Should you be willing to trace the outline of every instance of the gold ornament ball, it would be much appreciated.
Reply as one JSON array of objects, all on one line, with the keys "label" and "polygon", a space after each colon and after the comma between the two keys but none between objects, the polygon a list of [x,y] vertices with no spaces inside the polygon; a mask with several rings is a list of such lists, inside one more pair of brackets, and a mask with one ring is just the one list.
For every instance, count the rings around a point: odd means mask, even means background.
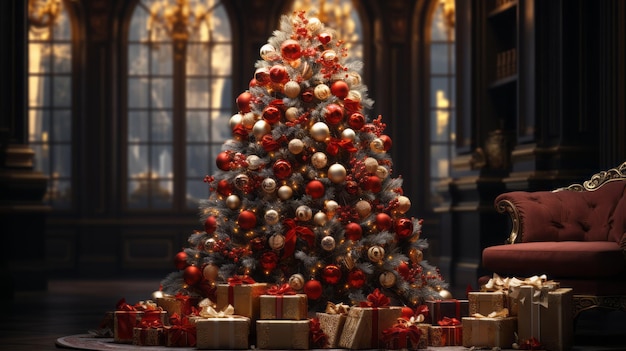
[{"label": "gold ornament ball", "polygon": [[379,165],[377,160],[375,158],[371,157],[367,157],[364,161],[364,163],[366,170],[370,173],[376,173],[377,170]]},{"label": "gold ornament ball", "polygon": [[409,198],[405,196],[400,196],[396,199],[398,200],[398,209],[397,207],[398,212],[402,213],[403,214],[407,212],[410,208],[411,206],[411,202]]},{"label": "gold ornament ball", "polygon": [[254,123],[253,128],[253,134],[259,139],[270,132],[271,131],[271,127],[269,123],[268,123],[264,120],[259,120]]},{"label": "gold ornament ball", "polygon": [[389,288],[395,285],[397,279],[395,274],[393,272],[387,271],[382,273],[379,277],[379,281],[382,287]]},{"label": "gold ornament ball", "polygon": [[328,212],[332,213],[336,212],[339,207],[339,205],[336,201],[332,200],[330,200],[325,203],[325,208]]},{"label": "gold ornament ball", "polygon": [[375,245],[375,246],[370,247],[368,250],[368,259],[373,262],[376,263],[382,261],[385,255],[385,251],[383,247]]},{"label": "gold ornament ball", "polygon": [[451,293],[447,290],[446,289],[442,289],[438,291],[439,294],[443,300],[449,300],[453,299],[453,297]]},{"label": "gold ornament ball", "polygon": [[326,225],[328,219],[327,215],[323,212],[319,211],[314,215],[313,220],[316,225],[321,227],[322,226]]},{"label": "gold ornament ball", "polygon": [[378,138],[376,138],[370,142],[370,148],[373,152],[378,153],[383,153],[385,152],[383,139]]},{"label": "gold ornament ball", "polygon": [[229,209],[234,210],[240,207],[241,203],[241,202],[240,198],[236,195],[233,194],[228,196],[225,201],[226,205]]},{"label": "gold ornament ball", "polygon": [[162,298],[166,295],[160,290],[157,290],[152,293],[152,300],[155,301],[160,298]]},{"label": "gold ornament ball", "polygon": [[[361,93],[355,90],[350,90],[346,99],[350,100],[354,102],[359,102],[362,100],[362,96]],[[350,84],[348,80],[346,80],[349,84]]]},{"label": "gold ornament ball", "polygon": [[334,163],[336,164],[331,165],[328,170],[328,177],[333,183],[338,184],[344,181],[346,177],[347,173],[347,172],[344,166],[338,163]]},{"label": "gold ornament ball", "polygon": [[364,200],[361,200],[356,203],[355,208],[360,217],[363,218],[367,217],[371,212],[371,206],[369,202]]},{"label": "gold ornament ball", "polygon": [[336,244],[335,239],[331,236],[329,235],[322,238],[321,243],[322,248],[327,251],[331,251],[335,249]]},{"label": "gold ornament ball", "polygon": [[295,121],[298,117],[298,109],[295,107],[289,107],[285,112],[285,118],[289,121]]},{"label": "gold ornament ball", "polygon": [[247,112],[249,113],[244,114],[242,118],[242,124],[247,130],[251,130],[254,126],[257,121],[256,115],[252,112]]},{"label": "gold ornament ball", "polygon": [[282,200],[287,200],[291,198],[293,194],[293,189],[285,184],[278,189],[278,197]]},{"label": "gold ornament ball", "polygon": [[270,44],[264,44],[260,49],[260,55],[263,60],[268,61],[272,61],[276,60],[280,58],[280,55],[276,49]]},{"label": "gold ornament ball", "polygon": [[348,270],[352,270],[355,266],[355,263],[351,253],[347,252],[346,255],[339,258],[341,260],[341,264],[343,264]]},{"label": "gold ornament ball", "polygon": [[238,189],[243,190],[249,183],[249,176],[245,174],[240,174],[236,176],[234,182],[235,185]]},{"label": "gold ornament ball", "polygon": [[423,259],[423,252],[420,250],[416,248],[411,248],[409,251],[409,257],[412,263],[420,263]]},{"label": "gold ornament ball", "polygon": [[211,253],[215,250],[214,249],[216,242],[215,238],[210,238],[204,241],[204,251]]},{"label": "gold ornament ball", "polygon": [[289,278],[288,283],[291,288],[296,291],[300,291],[303,289],[305,282],[304,276],[303,275],[298,273],[299,274],[294,274]]},{"label": "gold ornament ball", "polygon": [[312,217],[312,212],[311,208],[305,205],[300,205],[296,210],[296,218],[300,221],[309,221]]},{"label": "gold ornament ball", "polygon": [[299,96],[301,89],[299,84],[295,81],[288,81],[284,86],[283,90],[286,96],[293,99]]},{"label": "gold ornament ball", "polygon": [[320,169],[326,167],[327,163],[327,157],[325,153],[321,152],[316,152],[312,155],[311,160],[311,162],[315,168]]},{"label": "gold ornament ball", "polygon": [[329,87],[325,84],[318,84],[314,89],[314,94],[317,99],[322,100],[322,101],[327,99],[330,97],[331,93],[330,87]]},{"label": "gold ornament ball", "polygon": [[375,174],[382,180],[386,179],[389,175],[389,172],[387,168],[383,166],[379,165],[376,170]]},{"label": "gold ornament ball", "polygon": [[342,131],[341,136],[342,140],[354,141],[356,137],[356,134],[354,130],[350,128],[347,128]]},{"label": "gold ornament ball", "polygon": [[329,137],[330,133],[330,132],[329,128],[327,124],[323,122],[317,122],[311,127],[310,132],[310,134],[313,139],[320,142],[325,140]]},{"label": "gold ornament ball", "polygon": [[270,247],[274,250],[279,250],[283,248],[285,244],[285,237],[281,234],[274,234],[268,239],[268,243]]},{"label": "gold ornament ball", "polygon": [[215,281],[219,274],[219,269],[216,265],[212,264],[207,264],[203,269],[202,273],[204,278],[209,281]]},{"label": "gold ornament ball", "polygon": [[306,27],[312,34],[316,34],[315,33],[323,28],[323,25],[321,21],[316,17],[312,17],[308,19],[308,24],[307,22]]},{"label": "gold ornament ball", "polygon": [[261,185],[262,188],[264,192],[272,194],[276,189],[276,185],[277,187],[276,181],[272,178],[267,178],[265,179],[264,179]]},{"label": "gold ornament ball", "polygon": [[288,144],[288,149],[292,154],[296,155],[301,153],[304,149],[304,144],[302,140],[296,138],[291,140]]},{"label": "gold ornament ball", "polygon": [[256,155],[249,155],[246,159],[247,164],[248,162],[248,169],[251,170],[256,170],[260,167],[262,162],[261,158]]},{"label": "gold ornament ball", "polygon": [[229,121],[229,125],[231,129],[231,130],[235,128],[238,125],[242,123],[243,117],[241,114],[237,113],[232,116],[231,117]]},{"label": "gold ornament ball", "polygon": [[359,73],[353,71],[349,73],[345,80],[350,86],[355,86],[361,84],[361,77]]},{"label": "gold ornament ball", "polygon": [[267,210],[264,216],[264,219],[267,224],[272,225],[278,223],[280,217],[278,212],[276,210],[272,209],[268,210]]}]

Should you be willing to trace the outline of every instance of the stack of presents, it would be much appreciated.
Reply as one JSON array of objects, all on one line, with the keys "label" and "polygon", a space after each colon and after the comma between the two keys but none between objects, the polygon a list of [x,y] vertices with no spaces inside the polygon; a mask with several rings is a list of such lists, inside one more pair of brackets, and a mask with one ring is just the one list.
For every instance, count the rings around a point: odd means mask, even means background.
[{"label": "stack of presents", "polygon": [[571,348],[573,328],[572,315],[572,289],[559,287],[559,283],[538,276],[525,279],[505,278],[495,276],[478,291],[469,292],[466,300],[449,299],[427,301],[416,309],[405,307],[391,306],[389,298],[376,289],[366,300],[352,306],[328,302],[325,311],[311,314],[308,310],[307,295],[295,292],[288,284],[273,286],[235,277],[227,284],[217,285],[215,302],[179,294],[175,296],[165,295],[154,300],[130,305],[121,300],[113,314],[113,333],[115,342],[147,346],[195,347],[199,349],[301,349],[324,348],[363,349],[424,349],[445,346],[462,346],[470,348],[523,349],[561,351]]}]

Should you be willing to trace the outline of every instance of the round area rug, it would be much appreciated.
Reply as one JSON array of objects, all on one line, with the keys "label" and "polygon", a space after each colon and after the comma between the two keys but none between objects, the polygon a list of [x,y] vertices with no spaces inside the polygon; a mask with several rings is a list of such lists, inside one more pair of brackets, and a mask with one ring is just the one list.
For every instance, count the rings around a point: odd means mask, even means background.
[{"label": "round area rug", "polygon": [[128,349],[137,350],[146,350],[161,351],[170,350],[168,351],[177,350],[194,350],[197,348],[191,347],[179,347],[179,348],[160,346],[139,346],[128,344],[115,343],[112,338],[95,337],[90,334],[80,334],[76,335],[73,335],[61,337],[56,340],[56,346],[62,348],[66,348],[80,350],[130,350]]}]

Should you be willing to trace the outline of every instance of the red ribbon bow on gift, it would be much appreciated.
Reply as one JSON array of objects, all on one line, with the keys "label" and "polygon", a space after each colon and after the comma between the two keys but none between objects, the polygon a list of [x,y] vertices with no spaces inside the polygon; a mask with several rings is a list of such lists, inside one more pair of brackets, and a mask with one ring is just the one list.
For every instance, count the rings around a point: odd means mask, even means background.
[{"label": "red ribbon bow on gift", "polygon": [[351,153],[353,153],[357,152],[357,148],[354,145],[351,140],[344,140],[335,138],[331,138],[331,139],[327,144],[327,148],[326,150],[329,155],[334,156],[338,154],[339,150],[339,148],[342,148]]},{"label": "red ribbon bow on gift", "polygon": [[228,283],[230,286],[246,284],[253,284],[257,282],[251,277],[246,275],[243,276],[235,275],[229,278],[228,279]]},{"label": "red ribbon bow on gift", "polygon": [[136,311],[136,309],[134,306],[127,304],[125,298],[121,298],[116,304],[116,310],[119,311]]},{"label": "red ribbon bow on gift", "polygon": [[416,318],[420,315],[424,315],[423,316],[425,320],[427,318],[429,314],[429,310],[428,306],[424,304],[425,305],[421,305],[416,308],[414,315]]},{"label": "red ribbon bow on gift", "polygon": [[443,319],[437,322],[439,326],[454,326],[459,325],[462,323],[457,319],[455,318],[445,317]]},{"label": "red ribbon bow on gift", "polygon": [[310,341],[312,345],[318,348],[325,348],[328,344],[328,337],[321,328],[321,326],[318,318],[309,318],[310,325],[309,323],[310,331]]},{"label": "red ribbon bow on gift", "polygon": [[394,340],[398,340],[400,345],[404,348],[407,337],[410,339],[413,344],[417,344],[421,336],[422,332],[418,327],[412,324],[401,318],[391,327],[383,330],[382,335],[382,341],[387,342]]},{"label": "red ribbon bow on gift", "polygon": [[310,228],[302,226],[298,226],[293,218],[288,218],[282,223],[289,228],[285,236],[285,240],[284,249],[282,257],[291,257],[295,249],[296,241],[298,236],[306,240],[309,247],[313,247],[315,242],[315,236],[313,232]]},{"label": "red ribbon bow on gift", "polygon": [[543,345],[536,338],[532,337],[531,338],[526,340],[523,342],[519,344],[519,349],[526,350],[535,350],[544,349]]},{"label": "red ribbon bow on gift", "polygon": [[287,283],[284,284],[271,286],[267,291],[267,294],[272,295],[295,295],[296,291]]},{"label": "red ribbon bow on gift", "polygon": [[360,307],[376,307],[374,308],[390,306],[389,305],[391,300],[387,296],[380,292],[378,288],[372,292],[372,293],[367,296],[367,301],[363,301],[360,303]]},{"label": "red ribbon bow on gift", "polygon": [[153,310],[152,311],[148,311],[143,315],[139,325],[140,328],[159,328],[163,327],[163,324],[161,320],[161,311]]},{"label": "red ribbon bow on gift", "polygon": [[[181,317],[179,314],[175,313],[170,317],[170,323],[169,330],[170,336],[171,346],[183,346],[190,347],[195,346],[196,342],[196,326],[190,322],[187,317]],[[186,339],[184,338],[186,335]]]}]

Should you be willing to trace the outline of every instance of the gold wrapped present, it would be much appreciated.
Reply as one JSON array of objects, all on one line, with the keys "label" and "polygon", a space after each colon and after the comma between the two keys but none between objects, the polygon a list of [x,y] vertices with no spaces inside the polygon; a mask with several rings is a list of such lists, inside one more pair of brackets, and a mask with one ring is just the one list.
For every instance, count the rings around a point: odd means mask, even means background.
[{"label": "gold wrapped present", "polygon": [[133,345],[144,346],[161,346],[165,345],[164,332],[164,327],[150,327],[146,328],[138,327],[134,327],[133,330]]},{"label": "gold wrapped present", "polygon": [[207,318],[196,319],[195,323],[196,329],[196,345],[198,349],[249,349],[249,339],[251,319],[245,316],[233,315],[234,311],[233,305],[228,305],[224,310],[218,311],[209,306]]},{"label": "gold wrapped present", "polygon": [[495,292],[468,292],[469,313],[469,317],[477,313],[481,314],[486,316],[492,312],[497,312],[507,307],[505,302],[507,297],[503,291],[499,291]]},{"label": "gold wrapped present", "polygon": [[462,320],[462,328],[463,346],[468,348],[472,347],[487,348],[511,348],[515,340],[515,335],[517,328],[517,317],[496,318],[464,317]]},{"label": "gold wrapped present", "polygon": [[116,309],[113,315],[113,326],[114,342],[119,343],[132,343],[134,335],[134,328],[141,325],[142,320],[158,320],[161,325],[165,324],[167,313],[158,307],[151,301],[141,301],[134,305],[126,303],[125,299],[121,299],[116,305]]},{"label": "gold wrapped present", "polygon": [[307,319],[308,308],[307,301],[307,295],[303,294],[296,294],[294,290],[287,284],[280,286],[274,286],[267,290],[267,294],[261,295],[260,298],[260,319],[274,319],[297,320]]},{"label": "gold wrapped present", "polygon": [[331,302],[327,302],[327,307],[324,313],[320,312],[316,313],[318,319],[322,330],[327,336],[328,340],[328,347],[335,348],[337,345],[347,318],[347,314],[349,310],[349,306],[342,304],[335,304]]},{"label": "gold wrapped present", "polygon": [[573,290],[570,288],[559,288],[548,292],[547,301],[547,305],[541,305],[540,310],[541,337],[539,340],[548,350],[555,351],[562,351],[571,349],[573,342]]},{"label": "gold wrapped present", "polygon": [[308,320],[256,320],[257,344],[257,348],[262,349],[309,349],[309,336],[310,328]]},{"label": "gold wrapped present", "polygon": [[192,314],[193,308],[197,305],[200,300],[198,297],[193,297],[179,293],[173,296],[171,295],[167,295],[160,297],[156,299],[156,304],[164,310],[168,312],[170,316],[175,313],[180,316],[184,316]]},{"label": "gold wrapped present", "polygon": [[173,314],[170,318],[170,325],[164,327],[165,341],[165,346],[172,347],[196,347],[196,337],[197,335],[195,321],[203,317],[197,316],[192,317],[182,316],[182,317],[177,314]]},{"label": "gold wrapped present", "polygon": [[382,339],[382,332],[393,325],[397,319],[401,316],[402,307],[352,307],[349,312],[340,338],[338,346],[342,348],[357,349],[361,349],[380,348]]},{"label": "gold wrapped present", "polygon": [[429,346],[461,346],[463,341],[463,330],[462,325],[452,325],[446,326],[434,325],[429,326]]},{"label": "gold wrapped present", "polygon": [[221,310],[230,304],[235,307],[235,314],[245,316],[254,320],[259,318],[259,297],[267,291],[267,283],[256,283],[252,280],[247,278],[231,277],[228,284],[218,284],[216,290],[216,300],[217,309]]}]

